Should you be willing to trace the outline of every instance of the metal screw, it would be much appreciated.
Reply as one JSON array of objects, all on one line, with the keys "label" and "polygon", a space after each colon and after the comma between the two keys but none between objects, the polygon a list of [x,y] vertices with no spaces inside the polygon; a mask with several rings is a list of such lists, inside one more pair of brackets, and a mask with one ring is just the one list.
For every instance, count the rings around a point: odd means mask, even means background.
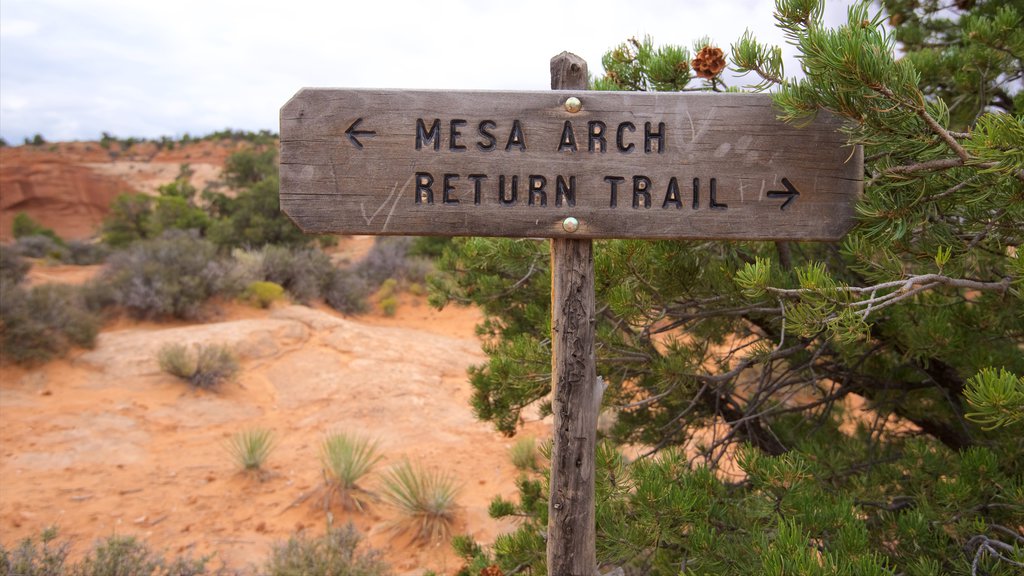
[{"label": "metal screw", "polygon": [[568,217],[563,220],[562,225],[563,229],[567,232],[572,233],[578,230],[579,226],[579,221],[574,217]]},{"label": "metal screw", "polygon": [[571,113],[576,113],[582,108],[582,104],[579,98],[571,97],[566,100],[564,105],[566,110]]}]

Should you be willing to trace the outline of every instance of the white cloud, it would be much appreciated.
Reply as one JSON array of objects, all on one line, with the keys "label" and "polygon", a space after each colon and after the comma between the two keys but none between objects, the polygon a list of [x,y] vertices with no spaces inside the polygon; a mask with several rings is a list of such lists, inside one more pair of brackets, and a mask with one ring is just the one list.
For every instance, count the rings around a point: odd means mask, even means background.
[{"label": "white cloud", "polygon": [[18,19],[0,20],[0,37],[11,38],[21,38],[34,35],[39,29],[39,25],[35,22],[28,20]]},{"label": "white cloud", "polygon": [[202,133],[226,127],[276,130],[279,107],[302,86],[462,89],[548,89],[548,59],[566,49],[586,58],[594,75],[601,73],[600,58],[606,50],[632,36],[652,35],[656,43],[689,44],[707,34],[725,48],[749,27],[763,41],[784,45],[783,35],[774,27],[771,0],[631,0],[481,2],[470,0],[321,2],[310,0],[284,2],[190,0],[147,2],[112,0],[5,0],[0,3],[0,135],[13,142],[38,131],[49,138],[96,138],[101,132],[152,137],[165,134]]}]

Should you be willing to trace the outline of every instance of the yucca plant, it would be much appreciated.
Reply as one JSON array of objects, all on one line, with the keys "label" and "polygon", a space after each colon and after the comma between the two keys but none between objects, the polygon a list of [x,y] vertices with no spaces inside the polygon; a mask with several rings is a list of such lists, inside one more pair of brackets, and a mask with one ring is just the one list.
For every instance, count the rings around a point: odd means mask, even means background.
[{"label": "yucca plant", "polygon": [[383,477],[384,490],[383,495],[386,500],[400,511],[403,517],[394,524],[395,529],[413,529],[415,539],[426,542],[434,541],[448,537],[455,518],[456,499],[458,488],[455,478],[447,473],[415,466],[406,460],[389,470]]},{"label": "yucca plant", "polygon": [[274,447],[275,443],[273,431],[263,428],[251,428],[234,434],[228,442],[227,449],[241,468],[247,471],[255,471],[260,469]]},{"label": "yucca plant", "polygon": [[362,436],[340,432],[333,432],[324,439],[321,448],[321,459],[328,482],[339,492],[344,508],[353,507],[361,510],[363,502],[357,492],[369,493],[356,485],[382,457],[379,453],[377,441]]}]

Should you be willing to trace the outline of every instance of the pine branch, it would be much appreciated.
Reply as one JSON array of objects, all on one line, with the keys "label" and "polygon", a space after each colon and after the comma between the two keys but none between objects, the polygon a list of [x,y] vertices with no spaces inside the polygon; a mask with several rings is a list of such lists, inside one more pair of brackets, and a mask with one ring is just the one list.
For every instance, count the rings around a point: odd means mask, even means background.
[{"label": "pine branch", "polygon": [[[915,286],[926,284],[934,286],[943,285],[959,288],[975,290],[1006,292],[1012,280],[1008,277],[1004,278],[998,282],[983,282],[959,278],[955,278],[939,274],[925,274],[912,276],[906,279],[887,282],[865,287],[846,286],[832,288],[828,290],[841,293],[861,294],[894,289],[899,289],[903,292],[909,291]],[[766,287],[766,291],[783,296],[796,297],[807,294],[818,294],[822,290],[814,288],[784,289],[772,287]],[[874,298],[875,301],[885,300],[894,296],[890,294]],[[868,305],[871,301],[860,301],[852,305]]]}]

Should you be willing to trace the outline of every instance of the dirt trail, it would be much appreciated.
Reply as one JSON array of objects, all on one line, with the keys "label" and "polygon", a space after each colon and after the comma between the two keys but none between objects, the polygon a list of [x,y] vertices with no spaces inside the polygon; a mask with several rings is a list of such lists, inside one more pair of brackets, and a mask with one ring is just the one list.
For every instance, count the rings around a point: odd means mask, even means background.
[{"label": "dirt trail", "polygon": [[[302,529],[321,534],[326,521],[318,449],[324,434],[333,430],[355,431],[379,439],[385,457],[377,473],[405,458],[449,471],[462,480],[457,532],[469,532],[485,543],[514,526],[487,518],[487,506],[493,495],[513,496],[516,473],[506,453],[512,442],[472,417],[466,368],[485,359],[472,332],[479,313],[470,309],[433,310],[420,299],[405,297],[394,318],[348,319],[326,310],[284,305],[265,312],[237,305],[226,306],[217,322],[194,325],[139,325],[123,321],[101,335],[96,348],[31,370],[0,366],[0,540],[8,546],[53,524],[76,542],[74,553],[79,556],[93,540],[114,534],[136,535],[166,553],[216,554],[213,564],[242,570],[262,562],[273,544]],[[330,509],[337,523],[351,521],[385,554],[397,573],[453,572],[461,566],[445,542],[422,547],[383,528],[397,514],[381,502],[360,513],[345,512],[336,502]],[[231,344],[241,357],[241,374],[215,391],[194,390],[158,369],[155,352],[168,342]],[[254,425],[272,429],[278,438],[263,479],[239,472],[224,449],[230,435]],[[370,490],[379,490],[375,476],[365,483]],[[544,434],[544,425],[537,422],[529,432]]]}]

